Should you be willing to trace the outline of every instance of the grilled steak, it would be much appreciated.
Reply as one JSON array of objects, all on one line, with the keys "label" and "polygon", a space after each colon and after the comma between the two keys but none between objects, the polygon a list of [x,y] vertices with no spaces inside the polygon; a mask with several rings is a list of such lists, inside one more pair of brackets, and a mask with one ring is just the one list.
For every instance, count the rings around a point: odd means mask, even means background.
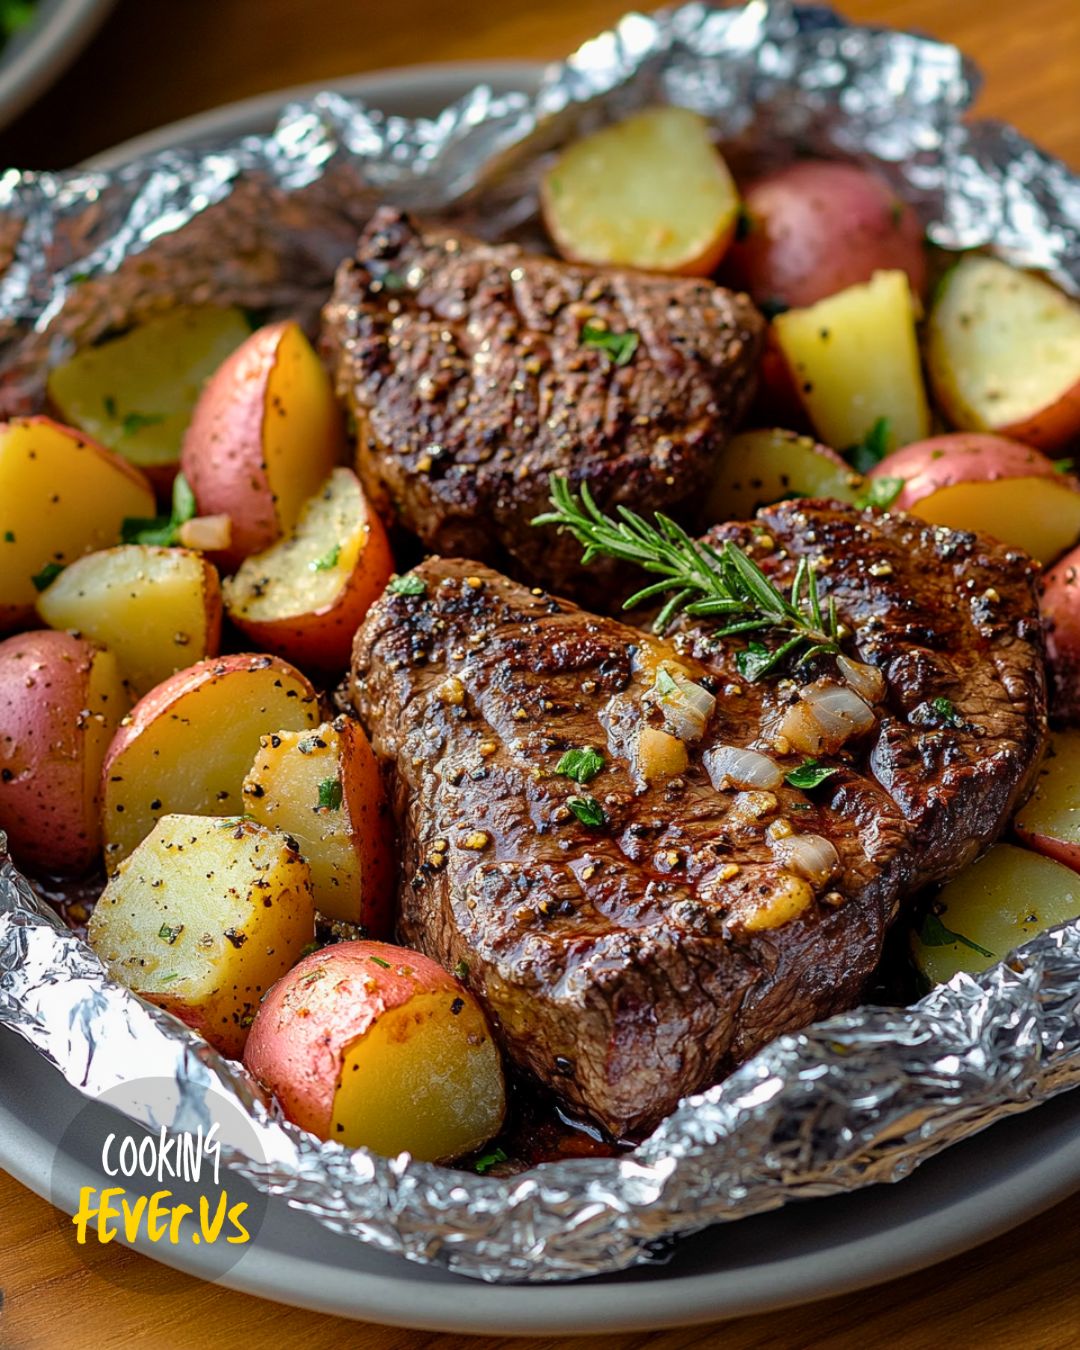
[{"label": "grilled steak", "polygon": [[[687,625],[664,642],[471,563],[431,558],[416,570],[423,594],[384,596],[357,635],[351,689],[355,706],[390,767],[402,845],[401,926],[403,939],[452,968],[464,962],[467,981],[498,1021],[507,1053],[616,1136],[638,1135],[654,1126],[684,1095],[709,1085],[779,1034],[856,1004],[880,957],[885,930],[913,891],[953,874],[998,834],[1035,772],[1046,735],[1044,674],[1032,566],[1024,556],[976,536],[930,527],[903,515],[877,516],[825,503],[790,502],[761,512],[756,526],[720,526],[710,539],[735,538],[776,581],[791,584],[796,559],[809,555],[852,636],[846,648],[881,675],[820,655],[795,677],[746,681],[733,659],[742,639],[716,640],[707,627]],[[872,688],[873,724],[826,757],[834,775],[807,792],[781,783],[766,792],[714,786],[705,768],[718,746],[755,747],[789,772],[804,758],[779,732],[785,713],[817,690],[843,688],[842,677]],[[660,772],[643,757],[642,726],[660,730],[664,711],[655,698],[661,665],[717,695],[703,738]],[[560,757],[575,746],[601,749],[605,764],[585,786],[559,773]]]},{"label": "grilled steak", "polygon": [[[342,265],[324,319],[323,345],[335,371],[338,390],[356,419],[360,472],[369,495],[437,553],[482,559],[569,594],[579,581],[591,582],[595,598],[611,590],[612,572],[604,567],[583,574],[573,542],[527,528],[529,520],[545,507],[553,471],[590,486],[599,503],[674,510],[704,487],[710,467],[752,393],[764,323],[748,299],[704,281],[612,270],[603,273],[440,231],[421,231],[405,214],[383,208],[360,240],[356,257]],[[599,332],[636,336],[638,346],[610,352],[582,341],[586,323]]]}]

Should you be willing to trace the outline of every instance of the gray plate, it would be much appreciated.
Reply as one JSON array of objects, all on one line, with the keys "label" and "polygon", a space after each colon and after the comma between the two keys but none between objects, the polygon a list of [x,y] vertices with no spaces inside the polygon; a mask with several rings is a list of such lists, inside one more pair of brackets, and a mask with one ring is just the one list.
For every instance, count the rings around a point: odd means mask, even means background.
[{"label": "gray plate", "polygon": [[[388,1324],[461,1333],[554,1335],[573,1332],[646,1330],[756,1313],[851,1291],[931,1265],[998,1235],[1080,1189],[1080,1093],[1072,1093],[955,1147],[897,1186],[877,1186],[853,1195],[800,1203],[769,1215],[715,1228],[681,1244],[669,1265],[558,1286],[480,1286],[437,1269],[410,1264],[328,1232],[281,1201],[272,1201],[258,1237],[223,1282],[239,1290],[317,1310]],[[100,1159],[73,1146],[58,1154],[60,1138],[84,1099],[14,1034],[0,1032],[0,1167],[72,1214],[80,1186],[101,1186]],[[399,70],[343,80],[329,86],[408,116],[433,113],[480,81],[502,90],[531,86],[542,68],[524,63],[476,63]],[[272,126],[280,106],[311,88],[262,95],[167,127],[98,156],[93,167],[113,167],[133,155],[178,145],[202,144]],[[182,1262],[170,1248],[136,1244],[145,1254],[196,1275],[205,1272],[187,1248]],[[234,1178],[229,1195],[244,1188]]]}]

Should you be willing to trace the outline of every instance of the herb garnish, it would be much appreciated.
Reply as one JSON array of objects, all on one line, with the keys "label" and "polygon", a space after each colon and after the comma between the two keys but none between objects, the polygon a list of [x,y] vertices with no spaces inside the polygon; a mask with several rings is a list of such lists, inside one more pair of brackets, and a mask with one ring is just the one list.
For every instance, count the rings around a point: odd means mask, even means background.
[{"label": "herb garnish", "polygon": [[930,912],[926,915],[919,933],[919,940],[926,946],[941,946],[961,944],[989,959],[994,959],[995,954],[962,934],[948,928],[935,913]]},{"label": "herb garnish", "polygon": [[963,719],[955,705],[951,700],[940,695],[932,700],[931,707],[940,720],[953,727],[960,727],[964,725]]},{"label": "herb garnish", "polygon": [[758,642],[739,666],[747,679],[759,679],[800,648],[799,664],[818,654],[839,651],[839,622],[833,600],[823,607],[813,566],[805,556],[799,560],[787,598],[748,555],[729,540],[718,550],[692,538],[675,521],[657,511],[655,527],[621,504],[618,508],[618,519],[602,514],[584,483],[578,497],[564,477],[551,476],[552,511],[535,518],[533,525],[556,525],[569,530],[584,548],[584,565],[603,555],[631,562],[663,578],[639,591],[624,603],[624,610],[664,594],[668,597],[654,623],[654,631],[662,634],[678,611],[697,617],[722,617],[730,621],[716,632],[718,637],[775,629],[787,637],[771,652]]},{"label": "herb garnish", "polygon": [[580,822],[591,828],[600,828],[607,823],[606,814],[598,801],[593,796],[572,796],[567,799],[566,804]]},{"label": "herb garnish", "polygon": [[612,360],[615,366],[624,366],[631,361],[639,345],[640,339],[639,335],[634,329],[621,333],[616,333],[586,322],[580,331],[580,342],[583,347],[604,351]]},{"label": "herb garnish", "polygon": [[858,509],[875,508],[886,511],[894,503],[904,488],[906,480],[895,476],[882,476],[882,477],[870,479],[864,492],[857,497],[854,504]]},{"label": "herb garnish", "polygon": [[340,556],[341,549],[340,545],[335,545],[321,557],[309,564],[311,571],[320,572],[333,569],[337,564]]},{"label": "herb garnish", "polygon": [[343,789],[340,780],[336,777],[323,779],[319,784],[318,791],[318,808],[336,811],[341,808],[343,797]]},{"label": "herb garnish", "polygon": [[48,588],[55,579],[64,569],[64,565],[54,561],[48,563],[36,574],[31,577],[32,583],[37,591],[41,592]]},{"label": "herb garnish", "polygon": [[1052,465],[1056,473],[1063,475],[1070,475],[1074,472],[1075,464],[1074,458],[1072,456],[1053,460]]},{"label": "herb garnish", "polygon": [[572,779],[580,784],[586,784],[603,769],[605,762],[604,755],[591,747],[572,748],[563,754],[556,766],[555,772]]},{"label": "herb garnish", "polygon": [[372,955],[368,959],[377,965],[385,969],[390,969],[390,963],[379,957]]},{"label": "herb garnish", "polygon": [[492,1167],[497,1164],[508,1160],[508,1154],[501,1148],[497,1146],[494,1150],[481,1156],[474,1164],[474,1169],[477,1174],[483,1175]]},{"label": "herb garnish", "polygon": [[183,931],[184,925],[180,924],[173,926],[163,923],[159,930],[158,937],[166,942],[172,946]]},{"label": "herb garnish", "polygon": [[131,517],[124,519],[121,526],[121,541],[126,544],[143,544],[169,547],[178,543],[180,527],[196,515],[196,504],[194,494],[184,474],[178,472],[173,484],[171,514],[166,517],[145,518]]},{"label": "herb garnish", "polygon": [[179,972],[172,972],[162,976],[158,982],[162,984],[173,981],[179,978]]},{"label": "herb garnish", "polygon": [[137,433],[141,428],[157,425],[166,420],[164,414],[146,414],[136,411],[132,411],[124,416],[121,428],[122,436],[129,437]]},{"label": "herb garnish", "polygon": [[654,682],[654,687],[661,696],[679,693],[678,683],[664,666],[660,666],[657,670]]},{"label": "herb garnish", "polygon": [[847,448],[842,452],[845,460],[860,474],[867,474],[885,458],[889,450],[890,432],[890,420],[884,416],[876,420],[860,442]]},{"label": "herb garnish", "polygon": [[469,972],[469,965],[466,960],[462,959],[455,964],[453,971],[454,976],[460,980],[464,980],[467,976]]},{"label": "herb garnish", "polygon": [[426,584],[423,579],[411,573],[391,577],[387,585],[387,589],[396,595],[417,596],[426,594]]},{"label": "herb garnish", "polygon": [[815,758],[806,758],[801,765],[785,774],[785,780],[790,786],[804,790],[811,790],[815,788],[837,772],[836,767],[821,766]]}]

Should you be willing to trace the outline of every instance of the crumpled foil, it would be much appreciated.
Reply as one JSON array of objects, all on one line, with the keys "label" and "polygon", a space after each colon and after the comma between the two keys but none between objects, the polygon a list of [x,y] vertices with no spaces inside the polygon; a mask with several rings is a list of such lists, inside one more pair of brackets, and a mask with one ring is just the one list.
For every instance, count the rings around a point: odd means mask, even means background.
[{"label": "crumpled foil", "polygon": [[[500,95],[478,88],[431,121],[385,116],[331,92],[285,109],[274,134],[158,154],[112,172],[8,173],[0,181],[0,415],[34,411],[43,404],[43,370],[71,349],[185,298],[315,316],[336,264],[379,199],[453,218],[488,236],[535,237],[536,183],[545,159],[563,140],[635,108],[666,99],[709,116],[733,165],[771,163],[807,152],[877,163],[920,212],[932,241],[947,248],[986,246],[1080,294],[1080,179],[1005,125],[960,120],[978,86],[974,69],[956,49],[921,37],[849,26],[829,11],[755,0],[742,9],[712,10],[696,4],[651,16],[632,14],[545,73],[537,90]],[[110,980],[97,959],[0,857],[0,1022],[26,1038],[81,1092],[93,1097],[138,1075],[176,1078],[180,1111],[214,1090],[239,1105],[258,1130],[260,1160],[224,1138],[222,1159],[256,1185],[373,1247],[489,1281],[569,1279],[662,1259],[673,1237],[805,1199],[901,1178],[927,1158],[1008,1114],[1029,1108],[1080,1082],[1080,923],[1043,934],[979,977],[959,976],[908,1009],[863,1008],[778,1040],[721,1084],[682,1103],[648,1140],[629,1155],[548,1163],[511,1178],[482,1176],[322,1143],[281,1119],[240,1066],[223,1059],[175,1020]]]}]

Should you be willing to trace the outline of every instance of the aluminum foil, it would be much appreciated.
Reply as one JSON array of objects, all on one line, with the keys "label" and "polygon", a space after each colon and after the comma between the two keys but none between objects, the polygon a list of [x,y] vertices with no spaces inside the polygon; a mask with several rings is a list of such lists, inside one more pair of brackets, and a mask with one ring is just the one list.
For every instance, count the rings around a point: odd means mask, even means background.
[{"label": "aluminum foil", "polygon": [[[743,9],[713,10],[695,4],[648,17],[634,14],[546,72],[537,90],[500,95],[478,88],[432,121],[386,116],[330,92],[285,109],[274,134],[158,154],[112,172],[8,173],[0,182],[0,416],[39,408],[46,365],[73,348],[185,298],[314,315],[358,229],[380,199],[455,218],[490,236],[535,236],[536,181],[547,156],[568,137],[648,103],[669,99],[707,114],[735,167],[814,153],[876,163],[918,208],[933,242],[952,249],[986,246],[1080,294],[1080,179],[1006,126],[961,119],[976,94],[977,73],[956,49],[920,37],[849,26],[829,11],[754,0]],[[548,1163],[511,1178],[484,1176],[323,1144],[282,1120],[240,1066],[224,1060],[176,1021],[111,981],[95,956],[0,858],[0,1022],[26,1038],[80,1091],[93,1097],[138,1075],[176,1078],[178,1113],[196,1108],[211,1088],[237,1103],[256,1127],[262,1158],[225,1137],[222,1158],[260,1187],[372,1246],[488,1281],[569,1279],[662,1259],[673,1237],[804,1199],[900,1179],[927,1158],[1005,1115],[1034,1106],[1080,1081],[1080,923],[1043,934],[981,976],[956,978],[909,1009],[864,1008],[778,1040],[723,1083],[682,1103],[645,1143],[625,1157]]]}]

